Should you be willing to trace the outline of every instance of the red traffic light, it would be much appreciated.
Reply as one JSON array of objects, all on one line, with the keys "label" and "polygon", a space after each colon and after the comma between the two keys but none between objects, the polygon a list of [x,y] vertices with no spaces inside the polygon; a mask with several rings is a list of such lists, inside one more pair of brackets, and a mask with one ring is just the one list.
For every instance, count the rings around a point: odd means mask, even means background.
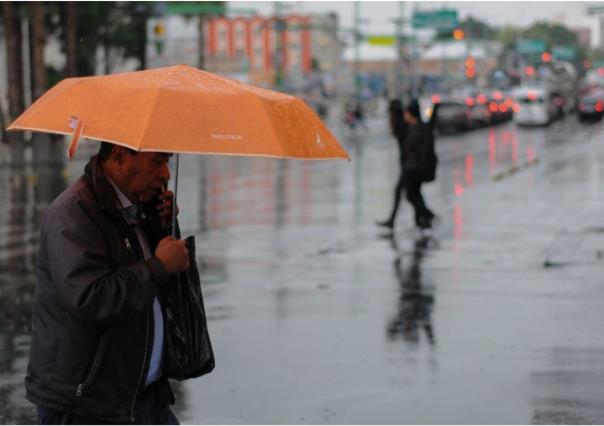
[{"label": "red traffic light", "polygon": [[543,52],[541,56],[542,61],[545,62],[551,62],[552,58],[552,57],[551,53],[547,52]]},{"label": "red traffic light", "polygon": [[453,38],[456,40],[463,40],[465,36],[465,34],[463,30],[459,28],[458,28],[453,31]]}]

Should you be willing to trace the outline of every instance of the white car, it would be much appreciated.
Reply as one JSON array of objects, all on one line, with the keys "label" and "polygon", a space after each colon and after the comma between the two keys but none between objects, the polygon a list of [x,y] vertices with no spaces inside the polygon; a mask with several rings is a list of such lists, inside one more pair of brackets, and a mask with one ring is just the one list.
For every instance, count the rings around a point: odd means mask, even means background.
[{"label": "white car", "polygon": [[546,89],[535,87],[536,88],[525,87],[515,89],[514,96],[514,122],[519,125],[548,125],[557,115],[557,108],[551,96]]}]

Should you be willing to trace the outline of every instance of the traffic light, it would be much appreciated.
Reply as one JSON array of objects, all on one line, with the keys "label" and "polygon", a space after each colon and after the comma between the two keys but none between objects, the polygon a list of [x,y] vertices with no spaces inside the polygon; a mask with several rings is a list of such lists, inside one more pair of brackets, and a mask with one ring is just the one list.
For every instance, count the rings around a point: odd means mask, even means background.
[{"label": "traffic light", "polygon": [[460,28],[456,28],[453,32],[453,38],[458,41],[463,40],[465,36],[465,35],[464,31]]},{"label": "traffic light", "polygon": [[160,38],[164,36],[165,34],[165,27],[163,23],[158,23],[154,26],[153,30],[156,37]]},{"label": "traffic light", "polygon": [[551,53],[547,52],[543,52],[541,56],[542,61],[545,62],[551,62],[552,58],[552,57]]},{"label": "traffic light", "polygon": [[153,32],[155,37],[155,41],[154,42],[157,54],[160,55],[163,53],[164,47],[165,25],[163,22],[157,22],[153,27]]},{"label": "traffic light", "polygon": [[473,79],[476,75],[476,70],[475,65],[476,67],[476,62],[474,58],[472,57],[467,57],[464,63],[465,65],[465,76],[469,79]]}]

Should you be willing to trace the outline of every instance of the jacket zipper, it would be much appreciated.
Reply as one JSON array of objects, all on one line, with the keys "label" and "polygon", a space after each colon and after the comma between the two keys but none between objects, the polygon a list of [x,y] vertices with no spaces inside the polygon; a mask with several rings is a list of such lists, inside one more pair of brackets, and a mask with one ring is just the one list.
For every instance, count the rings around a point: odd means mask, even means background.
[{"label": "jacket zipper", "polygon": [[146,326],[147,324],[146,330],[145,351],[140,375],[132,403],[131,408],[131,421],[134,422],[135,418],[134,414],[135,410],[135,406],[140,388],[145,375],[149,345],[150,328],[149,325],[149,310],[146,313]]},{"label": "jacket zipper", "polygon": [[82,383],[78,384],[76,394],[79,397],[81,397],[84,390],[86,388],[90,385],[92,381],[95,377],[101,361],[104,350],[105,342],[106,340],[104,334],[99,341],[99,345],[88,374]]},{"label": "jacket zipper", "polygon": [[[150,329],[151,329],[150,325],[149,314],[150,310],[147,310],[145,315],[146,323],[146,330],[145,349],[143,363],[132,403],[130,416],[131,422],[135,422],[135,407],[138,396],[147,368],[147,360],[149,351]],[[129,251],[134,251],[138,254],[139,258],[144,259],[144,255],[139,243],[138,238],[135,233],[130,232],[130,236],[133,237],[134,244],[131,243],[127,236],[125,239],[126,246]]]}]

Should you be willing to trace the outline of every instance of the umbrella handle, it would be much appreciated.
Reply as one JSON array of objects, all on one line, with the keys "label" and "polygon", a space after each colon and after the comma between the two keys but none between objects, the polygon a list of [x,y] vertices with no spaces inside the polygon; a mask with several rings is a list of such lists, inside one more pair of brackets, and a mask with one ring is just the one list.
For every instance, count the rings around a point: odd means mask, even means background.
[{"label": "umbrella handle", "polygon": [[176,239],[176,225],[177,207],[176,209],[177,203],[178,184],[179,164],[179,154],[176,154],[176,161],[174,185],[174,194],[172,208],[172,237]]}]

